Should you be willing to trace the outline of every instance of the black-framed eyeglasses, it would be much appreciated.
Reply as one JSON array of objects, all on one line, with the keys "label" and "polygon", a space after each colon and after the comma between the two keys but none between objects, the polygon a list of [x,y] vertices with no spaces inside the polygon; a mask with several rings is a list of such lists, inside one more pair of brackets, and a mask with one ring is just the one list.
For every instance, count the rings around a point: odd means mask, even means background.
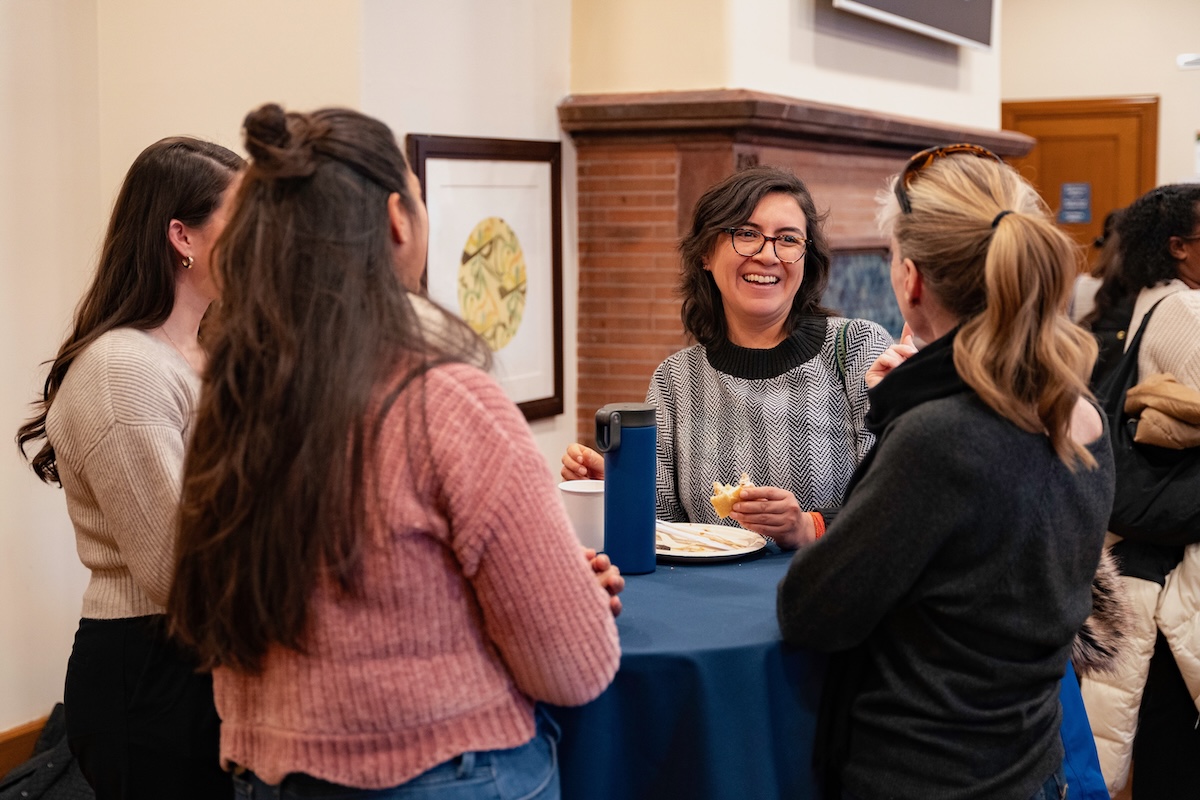
[{"label": "black-framed eyeglasses", "polygon": [[895,194],[902,212],[909,215],[912,211],[912,206],[906,190],[918,173],[940,158],[962,153],[1003,163],[999,156],[980,146],[967,143],[960,143],[930,148],[921,151],[911,157],[895,182]]},{"label": "black-framed eyeglasses", "polygon": [[812,240],[792,234],[782,234],[778,236],[768,236],[753,228],[727,227],[719,230],[730,234],[732,246],[735,252],[744,257],[751,257],[759,254],[768,241],[772,243],[774,252],[779,261],[785,264],[795,263],[805,256],[806,247]]}]

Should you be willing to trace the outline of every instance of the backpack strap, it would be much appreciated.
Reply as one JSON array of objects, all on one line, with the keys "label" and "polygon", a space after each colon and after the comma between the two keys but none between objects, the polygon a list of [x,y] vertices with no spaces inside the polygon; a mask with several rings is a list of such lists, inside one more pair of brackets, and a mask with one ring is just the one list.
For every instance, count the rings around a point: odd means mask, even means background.
[{"label": "backpack strap", "polygon": [[1138,356],[1143,336],[1153,313],[1158,306],[1166,298],[1164,297],[1153,304],[1143,317],[1135,334],[1128,347],[1108,374],[1096,389],[1096,395],[1113,422],[1118,421],[1123,410],[1125,391],[1136,383],[1138,376]]},{"label": "backpack strap", "polygon": [[844,389],[848,395],[847,374],[847,367],[846,363],[847,357],[847,330],[852,320],[847,320],[839,327],[835,337],[836,368],[840,380]]}]

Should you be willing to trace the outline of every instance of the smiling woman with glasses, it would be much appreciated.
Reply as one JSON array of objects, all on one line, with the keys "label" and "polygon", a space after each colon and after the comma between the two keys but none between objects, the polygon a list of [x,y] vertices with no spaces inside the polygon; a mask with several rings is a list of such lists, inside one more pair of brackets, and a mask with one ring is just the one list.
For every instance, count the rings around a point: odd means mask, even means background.
[{"label": "smiling woman with glasses", "polygon": [[783,264],[790,264],[798,261],[804,256],[806,247],[810,240],[793,234],[782,234],[778,236],[767,236],[756,230],[749,228],[728,227],[720,229],[730,234],[734,251],[745,257],[752,257],[758,255],[769,241],[772,245],[775,255]]},{"label": "smiling woman with glasses", "polygon": [[[646,400],[658,407],[657,515],[661,520],[723,524],[710,500],[714,483],[736,483],[743,472],[758,486],[743,488],[730,519],[791,549],[816,540],[834,515],[847,481],[874,439],[862,427],[867,409],[865,372],[891,339],[872,321],[843,319],[819,304],[830,270],[830,251],[820,215],[805,184],[788,171],[757,166],[732,175],[706,191],[696,204],[689,232],[680,242],[684,328],[697,344],[673,355],[657,367]],[[562,458],[564,480],[603,477],[603,459],[592,449],[573,443]]]}]

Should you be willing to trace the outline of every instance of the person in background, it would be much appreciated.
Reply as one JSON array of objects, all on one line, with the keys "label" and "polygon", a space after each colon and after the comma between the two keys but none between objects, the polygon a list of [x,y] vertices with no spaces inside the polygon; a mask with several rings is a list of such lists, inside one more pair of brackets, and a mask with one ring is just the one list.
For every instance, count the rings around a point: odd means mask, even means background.
[{"label": "person in background", "polygon": [[245,145],[252,158],[237,205],[216,252],[223,300],[184,478],[178,568],[168,607],[174,630],[214,672],[215,699],[222,718],[220,758],[245,796],[369,798],[559,797],[555,727],[535,706],[585,704],[612,681],[620,656],[614,617],[622,580],[603,558],[581,550],[524,417],[493,379],[474,366],[480,345],[462,322],[426,303],[413,306],[427,254],[428,221],[418,184],[387,125],[352,110],[325,109],[302,115],[268,104],[245,117]]},{"label": "person in background", "polygon": [[[1108,787],[1114,794],[1126,785],[1133,760],[1133,798],[1173,797],[1200,790],[1200,736],[1197,701],[1200,696],[1200,622],[1200,531],[1191,544],[1109,538],[1135,611],[1130,655],[1121,661],[1120,672],[1085,677],[1082,688]],[[1167,372],[1187,388],[1200,389],[1200,198],[1198,185],[1168,185],[1152,190],[1130,205],[1117,227],[1121,244],[1120,273],[1112,283],[1130,299],[1129,342],[1149,310],[1158,304],[1148,322],[1138,355],[1138,383]]]},{"label": "person in background", "polygon": [[854,475],[841,510],[822,540],[798,552],[778,590],[778,618],[785,642],[835,653],[828,672],[817,733],[818,761],[828,797],[850,800],[885,798],[1056,798],[1065,797],[1059,692],[1076,633],[1087,618],[1113,490],[1112,455],[1103,420],[1086,387],[1097,345],[1064,313],[1077,265],[1074,245],[1053,223],[1035,190],[993,154],[972,144],[923,150],[897,175],[880,211],[881,226],[892,238],[892,284],[903,316],[917,338],[929,343],[918,352],[892,349],[876,366],[867,424],[878,442]]},{"label": "person in background", "polygon": [[[892,340],[875,322],[839,318],[819,304],[828,280],[831,257],[821,217],[804,183],[786,170],[756,166],[736,173],[707,190],[696,204],[689,232],[681,242],[684,329],[698,344],[672,355],[655,370],[646,399],[658,408],[657,516],[670,521],[720,523],[710,500],[713,483],[735,483],[745,471],[758,486],[744,488],[731,517],[746,528],[772,538],[782,547],[794,548],[817,539],[833,516],[853,470],[875,440],[862,426],[867,407],[864,373]],[[563,479],[603,478],[603,458],[591,448],[572,443],[562,458]]]},{"label": "person in background", "polygon": [[1090,383],[1093,389],[1113,370],[1125,348],[1136,291],[1128,291],[1120,274],[1120,240],[1116,228],[1123,210],[1115,210],[1106,215],[1102,234],[1093,244],[1099,251],[1093,270],[1076,278],[1070,309],[1071,319],[1093,332],[1099,346],[1099,352]]},{"label": "person in background", "polygon": [[173,573],[180,483],[206,356],[197,334],[202,316],[218,293],[211,271],[211,247],[223,228],[243,160],[224,146],[177,136],[146,147],[130,167],[115,203],[96,273],[76,312],[72,330],[54,359],[35,416],[18,429],[19,448],[45,440],[30,462],[41,480],[63,486],[81,560],[91,571],[67,672],[64,699],[69,743],[98,798],[209,798],[229,795],[233,787],[217,763],[218,725],[209,675],[197,673],[195,660],[167,637],[163,616]]}]

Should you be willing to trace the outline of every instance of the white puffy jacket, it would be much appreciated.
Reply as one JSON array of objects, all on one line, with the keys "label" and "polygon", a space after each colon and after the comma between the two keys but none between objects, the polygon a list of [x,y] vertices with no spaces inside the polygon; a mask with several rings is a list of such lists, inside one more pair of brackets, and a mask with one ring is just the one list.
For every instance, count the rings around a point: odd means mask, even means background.
[{"label": "white puffy jacket", "polygon": [[1186,547],[1183,561],[1168,575],[1164,586],[1140,578],[1122,577],[1131,614],[1120,659],[1114,672],[1094,673],[1082,678],[1081,690],[1099,755],[1102,772],[1110,794],[1115,795],[1127,783],[1140,705],[1158,630],[1162,631],[1171,648],[1194,703],[1200,708],[1200,544]]},{"label": "white puffy jacket", "polygon": [[[1194,703],[1200,708],[1200,545],[1187,546],[1183,560],[1166,578],[1165,585],[1130,577],[1122,577],[1131,615],[1117,668],[1107,674],[1096,673],[1083,677],[1081,689],[1100,758],[1102,771],[1110,794],[1116,794],[1127,783],[1141,700],[1158,631],[1164,632]],[[1130,330],[1136,330],[1149,307],[1169,294],[1179,294],[1166,301],[1156,310],[1139,351],[1139,374],[1171,372],[1184,384],[1200,389],[1200,350],[1194,343],[1200,340],[1200,291],[1190,291],[1177,279],[1142,291],[1136,303]]]}]

